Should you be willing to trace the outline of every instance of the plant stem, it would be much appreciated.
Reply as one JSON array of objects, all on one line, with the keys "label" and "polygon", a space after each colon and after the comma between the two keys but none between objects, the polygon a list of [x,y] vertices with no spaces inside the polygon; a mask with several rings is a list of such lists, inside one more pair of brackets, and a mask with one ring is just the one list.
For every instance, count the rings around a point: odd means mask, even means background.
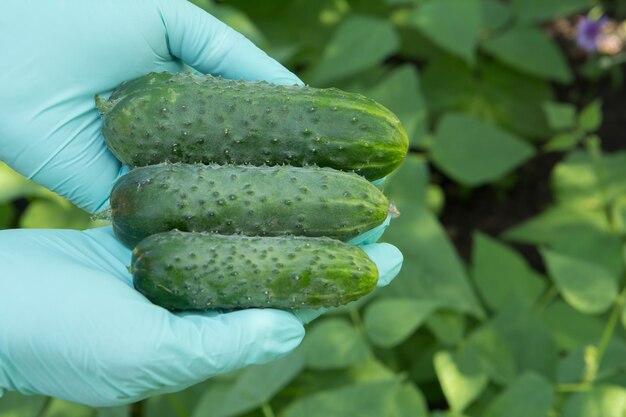
[{"label": "plant stem", "polygon": [[[598,371],[602,362],[603,357],[615,331],[620,315],[626,303],[626,286],[624,286],[615,301],[610,315],[605,327],[601,335],[599,343],[595,346],[589,347],[585,353],[585,363],[586,371],[583,379],[582,384],[590,384],[596,381]],[[602,208],[605,214],[608,226],[611,233],[619,233],[615,224],[612,214],[612,203],[609,199],[607,180],[605,169],[602,159],[602,151],[600,145],[600,139],[596,136],[591,136],[586,138],[585,144],[588,153],[591,159],[593,170],[598,182],[602,200]],[[624,249],[624,241],[622,238],[622,246]]]},{"label": "plant stem", "polygon": [[271,406],[268,402],[266,402],[262,404],[261,409],[263,413],[264,417],[275,417],[275,414]]},{"label": "plant stem", "polygon": [[614,333],[621,313],[626,303],[626,287],[624,287],[617,298],[602,334],[595,353],[595,366],[592,372],[585,378],[585,382],[592,382],[596,380],[597,373],[608,345]]},{"label": "plant stem", "polygon": [[534,310],[538,313],[542,311],[558,296],[559,292],[556,286],[553,283],[549,288],[534,305]]},{"label": "plant stem", "polygon": [[365,335],[366,334],[365,327],[363,323],[357,308],[350,308],[349,313],[350,317],[357,331],[363,335]]},{"label": "plant stem", "polygon": [[589,390],[591,388],[591,384],[587,382],[580,382],[578,383],[569,383],[559,384],[555,387],[559,393],[569,393],[585,391]]}]

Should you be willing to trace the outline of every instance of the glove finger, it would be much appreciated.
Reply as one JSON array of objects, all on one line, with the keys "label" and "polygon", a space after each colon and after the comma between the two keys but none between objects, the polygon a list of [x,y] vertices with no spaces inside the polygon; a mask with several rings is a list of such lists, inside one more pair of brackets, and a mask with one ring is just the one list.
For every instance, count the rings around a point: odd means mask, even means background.
[{"label": "glove finger", "polygon": [[387,285],[397,276],[401,269],[403,261],[403,256],[399,249],[392,245],[387,243],[379,243],[367,245],[361,247],[375,263],[378,269],[379,274],[378,287],[383,287]]},{"label": "glove finger", "polygon": [[298,346],[304,336],[304,327],[290,312],[271,309],[251,309],[221,314],[213,312],[201,313],[186,313],[180,316],[171,314],[160,308],[154,306],[161,314],[158,327],[160,336],[157,341],[150,342],[157,348],[148,351],[149,355],[141,366],[143,374],[151,376],[143,379],[153,381],[151,388],[141,384],[124,388],[128,400],[136,401],[149,396],[177,391],[217,375],[236,370],[251,364],[263,364],[276,359],[290,352]]},{"label": "glove finger", "polygon": [[186,63],[200,72],[223,76],[230,79],[263,80],[273,83],[291,85],[295,84],[302,85],[301,80],[257,47],[245,37],[198,7],[185,0],[160,0],[158,4],[168,36],[171,54],[181,59]]},{"label": "glove finger", "polygon": [[[116,237],[111,226],[104,227],[89,229],[83,232],[83,236],[84,234],[94,246],[98,246],[102,248],[101,253],[105,254],[110,258],[108,270],[117,270],[116,277],[132,287],[132,277],[126,268],[131,265],[131,250],[122,244]],[[98,259],[101,261],[108,259],[102,256]]]},{"label": "glove finger", "polygon": [[359,246],[373,244],[377,242],[383,234],[386,229],[389,225],[391,221],[391,215],[388,215],[384,222],[380,225],[353,238],[348,243]]},{"label": "glove finger", "polygon": [[322,308],[318,309],[304,309],[293,311],[292,314],[303,324],[307,324],[311,322],[327,312],[330,309],[326,308]]}]

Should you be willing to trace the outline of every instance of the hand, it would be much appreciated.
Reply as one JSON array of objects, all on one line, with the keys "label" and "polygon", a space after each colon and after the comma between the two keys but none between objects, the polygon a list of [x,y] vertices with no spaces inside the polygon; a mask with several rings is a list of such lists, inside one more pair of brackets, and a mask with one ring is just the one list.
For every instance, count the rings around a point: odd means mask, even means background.
[{"label": "hand", "polygon": [[[154,394],[176,391],[214,375],[250,364],[267,362],[295,348],[303,336],[302,325],[292,313],[274,310],[249,310],[226,314],[210,313],[173,314],[151,304],[130,286],[130,275],[126,270],[131,253],[112,236],[109,227],[84,232],[53,230],[0,231],[0,395],[3,388],[29,393],[45,394],[98,407],[132,402]],[[0,56],[0,158],[24,175],[66,197],[91,213],[106,205],[111,186],[120,174],[121,165],[106,148],[100,133],[101,122],[93,100],[94,94],[106,94],[121,82],[154,71],[180,71],[183,61],[200,71],[229,78],[258,79],[287,84],[301,83],[296,77],[231,29],[184,0],[68,0],[61,2],[7,0],[0,4],[0,36],[7,44]],[[383,244],[362,246],[379,267],[381,285],[388,283],[398,272],[403,259],[395,247]],[[369,234],[381,234],[384,225]]]},{"label": "hand", "polygon": [[152,71],[180,71],[184,62],[200,72],[238,79],[257,79],[286,84],[302,83],[299,79],[256,47],[245,38],[202,10],[184,0],[67,0],[62,3],[46,1],[3,0],[0,4],[0,36],[3,40],[0,69],[0,159],[27,177],[66,197],[82,208],[94,213],[107,204],[109,192],[120,171],[120,164],[107,149],[100,132],[102,123],[94,101],[95,94],[107,94],[123,81],[135,78]]},{"label": "hand", "polygon": [[[156,394],[177,391],[213,376],[251,364],[268,362],[295,349],[304,335],[302,324],[292,313],[273,309],[252,309],[222,314],[215,312],[173,314],[151,303],[132,287],[131,277],[126,268],[130,263],[130,253],[114,236],[108,227],[86,231],[17,229],[0,232],[0,338],[0,386],[28,394],[44,394],[93,406],[109,406],[133,402]],[[364,245],[365,250],[379,266],[382,285],[398,273],[398,251],[391,244]]]}]

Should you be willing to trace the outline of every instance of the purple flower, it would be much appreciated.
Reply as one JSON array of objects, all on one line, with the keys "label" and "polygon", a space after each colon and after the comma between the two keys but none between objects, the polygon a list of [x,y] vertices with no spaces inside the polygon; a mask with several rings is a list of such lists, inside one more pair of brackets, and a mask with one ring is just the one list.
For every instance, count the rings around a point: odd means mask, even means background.
[{"label": "purple flower", "polygon": [[607,22],[607,18],[603,17],[597,20],[593,20],[585,16],[579,22],[576,29],[576,43],[579,48],[587,52],[593,52],[597,50],[597,41],[603,27]]}]

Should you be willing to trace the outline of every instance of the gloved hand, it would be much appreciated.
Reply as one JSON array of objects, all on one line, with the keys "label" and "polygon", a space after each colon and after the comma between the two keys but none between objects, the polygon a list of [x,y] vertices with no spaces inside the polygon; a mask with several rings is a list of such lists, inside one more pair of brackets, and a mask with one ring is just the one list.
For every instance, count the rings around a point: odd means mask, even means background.
[{"label": "gloved hand", "polygon": [[[268,362],[294,349],[305,335],[302,324],[292,313],[271,309],[252,309],[220,314],[215,312],[174,314],[152,304],[132,287],[131,278],[126,268],[130,263],[130,253],[114,236],[108,227],[86,231],[17,229],[0,232],[0,386],[29,394],[44,394],[94,406],[109,406],[132,402],[155,394],[176,391],[211,377],[249,364]],[[362,247],[377,264],[381,274],[380,284],[386,283],[398,272],[398,250],[384,243]]]},{"label": "gloved hand", "polygon": [[[154,394],[179,390],[203,379],[250,364],[267,362],[295,348],[303,335],[302,323],[291,313],[274,310],[250,310],[224,314],[211,313],[173,314],[153,305],[131,287],[127,267],[131,253],[113,237],[109,228],[81,232],[56,230],[20,230],[0,232],[0,396],[3,387],[25,393],[45,394],[97,407],[131,402]],[[123,81],[154,71],[182,69],[181,60],[202,72],[238,79],[258,79],[287,84],[300,83],[299,79],[219,21],[183,0],[65,0],[61,2],[6,0],[0,3],[0,36],[5,42],[0,64],[0,159],[31,179],[63,195],[91,213],[106,205],[112,184],[120,174],[121,165],[106,148],[100,133],[101,121],[94,105],[94,94],[106,94]],[[403,259],[395,247],[383,244],[363,246],[378,266],[383,286],[397,274]],[[384,229],[383,225],[362,238],[364,244],[376,238]]]},{"label": "gloved hand", "polygon": [[0,159],[27,177],[66,197],[82,208],[94,213],[106,203],[110,189],[120,170],[120,164],[107,149],[100,132],[102,123],[94,104],[95,94],[108,94],[123,81],[135,78],[152,71],[180,71],[184,62],[201,72],[237,79],[260,79],[283,84],[301,84],[300,80],[242,36],[202,10],[184,0],[68,0],[51,2],[42,0],[3,0],[0,4],[0,36],[3,41],[0,69]]}]

